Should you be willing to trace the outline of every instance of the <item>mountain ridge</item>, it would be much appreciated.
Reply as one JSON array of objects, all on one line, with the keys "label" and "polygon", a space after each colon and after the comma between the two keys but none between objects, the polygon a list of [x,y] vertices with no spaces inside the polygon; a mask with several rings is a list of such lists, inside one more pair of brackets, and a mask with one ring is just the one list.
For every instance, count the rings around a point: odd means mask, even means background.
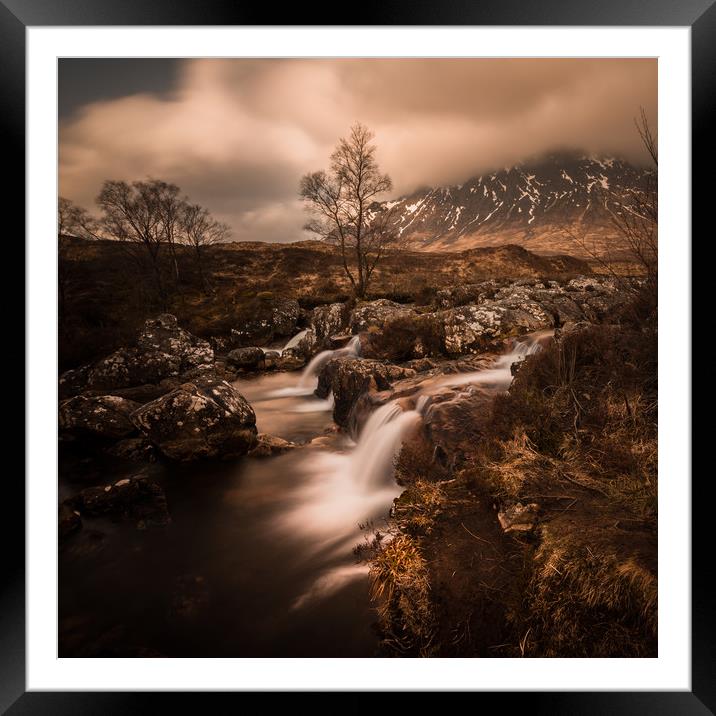
[{"label": "mountain ridge", "polygon": [[584,247],[575,244],[574,236],[583,237],[594,243],[597,250],[620,249],[619,238],[611,220],[612,212],[629,211],[637,195],[644,192],[650,179],[656,177],[656,173],[616,157],[569,152],[552,152],[511,166],[476,175],[461,184],[421,188],[397,199],[375,203],[371,208],[372,212],[390,211],[392,224],[400,237],[416,250],[462,251],[466,249],[515,243],[541,253],[585,253]]}]

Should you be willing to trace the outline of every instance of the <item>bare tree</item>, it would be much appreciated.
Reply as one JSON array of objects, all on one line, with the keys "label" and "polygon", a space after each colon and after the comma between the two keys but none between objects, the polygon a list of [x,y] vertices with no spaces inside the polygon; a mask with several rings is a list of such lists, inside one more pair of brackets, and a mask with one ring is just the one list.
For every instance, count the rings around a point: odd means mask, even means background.
[{"label": "bare tree", "polygon": [[394,229],[390,210],[380,210],[375,199],[392,188],[391,177],[380,172],[375,157],[376,146],[371,144],[374,134],[359,122],[351,128],[349,137],[341,139],[331,157],[330,172],[321,171],[305,175],[300,182],[300,196],[315,217],[304,227],[340,247],[344,270],[350,281],[355,297],[364,298],[375,268],[390,248],[398,245],[398,232]]},{"label": "bare tree", "polygon": [[150,263],[157,291],[161,300],[165,303],[166,295],[160,261],[163,247],[167,241],[164,206],[175,194],[173,185],[151,179],[146,181],[135,181],[130,184],[123,181],[106,181],[96,201],[103,211],[102,230],[107,236],[119,241],[129,242],[142,248]]},{"label": "bare tree", "polygon": [[213,290],[204,269],[204,254],[203,249],[207,246],[225,241],[230,233],[229,227],[225,224],[213,219],[207,209],[197,204],[185,203],[182,208],[180,223],[185,242],[194,248],[203,290]]},{"label": "bare tree", "polygon": [[67,198],[59,196],[58,201],[58,236],[73,236],[81,238],[98,238],[97,232],[98,228],[96,219],[85,209],[77,205]]},{"label": "bare tree", "polygon": [[150,181],[155,193],[157,209],[160,215],[164,237],[171,257],[172,271],[176,286],[178,287],[180,276],[176,245],[181,242],[181,221],[186,201],[181,197],[179,186],[155,179]]}]

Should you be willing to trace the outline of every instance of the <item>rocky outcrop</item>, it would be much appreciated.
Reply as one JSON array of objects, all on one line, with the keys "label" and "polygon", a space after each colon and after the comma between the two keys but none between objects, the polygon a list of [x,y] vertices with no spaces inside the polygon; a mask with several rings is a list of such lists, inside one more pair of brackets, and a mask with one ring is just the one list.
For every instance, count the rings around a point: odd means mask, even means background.
[{"label": "rocky outcrop", "polygon": [[82,434],[87,434],[112,439],[119,439],[128,436],[137,431],[130,418],[133,412],[140,407],[140,404],[123,398],[109,395],[94,397],[88,397],[79,395],[62,402],[59,408],[59,430]]},{"label": "rocky outcrop", "polygon": [[554,281],[544,282],[528,279],[516,281],[497,289],[492,297],[481,300],[477,304],[465,305],[438,313],[444,326],[444,353],[455,355],[498,348],[503,339],[543,328],[548,328],[568,322],[585,320],[594,322],[603,320],[609,312],[618,308],[628,300],[629,293],[621,289],[614,278],[580,277],[562,285]]},{"label": "rocky outcrop", "polygon": [[255,415],[252,408],[239,392],[228,383],[211,374],[184,384],[166,395],[141,407],[131,415],[132,421],[163,454],[172,459],[183,461],[216,457],[227,458],[246,454],[256,443]]},{"label": "rocky outcrop", "polygon": [[348,426],[351,413],[358,398],[367,391],[377,391],[389,389],[394,381],[416,375],[415,371],[411,369],[384,363],[379,361],[349,357],[339,357],[328,361],[319,374],[318,385],[315,392],[318,397],[326,399],[331,393],[334,397],[334,421],[343,428]]},{"label": "rocky outcrop", "polygon": [[434,449],[436,458],[445,468],[452,469],[460,463],[464,457],[474,451],[474,447],[490,417],[492,402],[495,394],[475,386],[471,386],[462,391],[449,391],[432,398],[430,403],[424,411],[424,423],[425,435]]},{"label": "rocky outcrop", "polygon": [[471,284],[466,284],[444,288],[437,291],[435,301],[436,306],[441,309],[455,308],[461,306],[469,304],[478,304],[487,299],[493,298],[499,288],[504,282],[499,282],[496,280],[490,280]]},{"label": "rocky outcrop", "polygon": [[413,309],[386,299],[377,299],[379,300],[361,303],[351,312],[349,325],[351,333],[355,334],[367,330],[372,327],[382,329],[389,319],[394,319],[400,316],[411,316],[416,314]]},{"label": "rocky outcrop", "polygon": [[71,369],[63,373],[59,379],[58,391],[60,400],[68,398],[78,394],[85,390],[87,386],[90,372],[93,367],[90,365],[84,365],[75,369]]},{"label": "rocky outcrop", "polygon": [[[444,352],[449,355],[458,355],[470,352],[484,351],[496,345],[512,330],[514,325],[512,311],[493,302],[488,302],[478,306],[470,305],[448,310],[441,314],[443,325]],[[540,323],[536,320],[534,328],[539,327]]]},{"label": "rocky outcrop", "polygon": [[87,391],[107,391],[157,383],[166,378],[178,375],[195,367],[213,363],[214,353],[209,343],[193,335],[179,327],[175,315],[162,314],[157,317],[146,321],[133,346],[121,348],[93,365],[67,372],[60,379],[60,395],[67,395]]}]

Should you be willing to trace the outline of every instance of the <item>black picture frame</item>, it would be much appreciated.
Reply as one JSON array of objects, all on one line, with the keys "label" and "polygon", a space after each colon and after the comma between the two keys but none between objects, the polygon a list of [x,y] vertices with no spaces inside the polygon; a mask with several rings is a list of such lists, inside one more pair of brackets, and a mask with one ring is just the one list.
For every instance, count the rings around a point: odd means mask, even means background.
[{"label": "black picture frame", "polygon": [[[703,225],[713,202],[707,198],[714,180],[697,182],[696,176],[709,177],[715,165],[708,141],[714,118],[716,63],[716,0],[603,0],[598,3],[585,0],[507,0],[431,2],[425,1],[369,0],[361,6],[362,18],[369,18],[372,25],[690,26],[692,42],[692,146],[700,148],[692,156],[692,225]],[[14,178],[4,189],[7,206],[22,207],[25,189],[25,29],[30,26],[170,25],[275,25],[276,10],[265,5],[226,4],[213,0],[95,0],[0,0],[0,123],[6,176]],[[493,700],[497,709],[527,709],[534,714],[716,714],[716,642],[714,638],[714,590],[710,572],[712,533],[707,512],[713,508],[710,470],[705,470],[692,481],[692,565],[692,688],[691,692],[479,693],[477,707],[483,709]],[[149,713],[166,706],[167,693],[25,692],[25,555],[19,535],[24,534],[24,487],[16,471],[8,471],[4,480],[5,505],[19,520],[14,525],[2,520],[9,533],[4,540],[0,618],[0,710],[12,714]],[[329,16],[303,4],[281,10],[282,25],[354,25],[348,14]],[[191,708],[198,696],[219,707],[218,698],[245,699],[245,694],[180,694],[183,708]],[[340,695],[342,711],[362,709],[368,694]],[[24,264],[24,251],[17,258]],[[16,235],[23,231],[22,219]]]}]

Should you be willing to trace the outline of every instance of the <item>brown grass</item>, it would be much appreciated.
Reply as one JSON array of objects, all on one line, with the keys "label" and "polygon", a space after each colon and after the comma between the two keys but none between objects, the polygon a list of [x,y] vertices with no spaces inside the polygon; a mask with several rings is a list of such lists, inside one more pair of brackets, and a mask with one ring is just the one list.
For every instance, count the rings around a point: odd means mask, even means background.
[{"label": "brown grass", "polygon": [[[485,651],[494,656],[654,657],[657,652],[657,361],[655,311],[621,313],[618,324],[592,326],[567,334],[521,365],[509,392],[494,402],[491,416],[451,482],[432,482],[436,467],[430,445],[414,441],[405,446],[397,463],[397,473],[409,488],[395,505],[395,527],[422,556],[430,555],[426,571],[434,592],[427,625],[433,635],[430,654],[472,657]],[[495,526],[495,511],[518,502],[539,504],[539,520],[533,535],[503,536]],[[401,611],[383,613],[393,631],[400,628]],[[489,632],[499,643],[487,645],[483,642]],[[413,613],[411,631],[421,632],[414,622],[421,612]],[[478,561],[472,561],[475,549],[483,551]],[[502,618],[504,629],[492,622]],[[461,637],[455,641],[448,636],[454,632]]]},{"label": "brown grass", "polygon": [[406,534],[399,533],[387,542],[382,544],[373,557],[370,568],[371,590],[371,599],[378,604],[379,617],[384,629],[382,644],[391,651],[406,655],[429,656],[434,628],[427,566],[417,542]]}]

